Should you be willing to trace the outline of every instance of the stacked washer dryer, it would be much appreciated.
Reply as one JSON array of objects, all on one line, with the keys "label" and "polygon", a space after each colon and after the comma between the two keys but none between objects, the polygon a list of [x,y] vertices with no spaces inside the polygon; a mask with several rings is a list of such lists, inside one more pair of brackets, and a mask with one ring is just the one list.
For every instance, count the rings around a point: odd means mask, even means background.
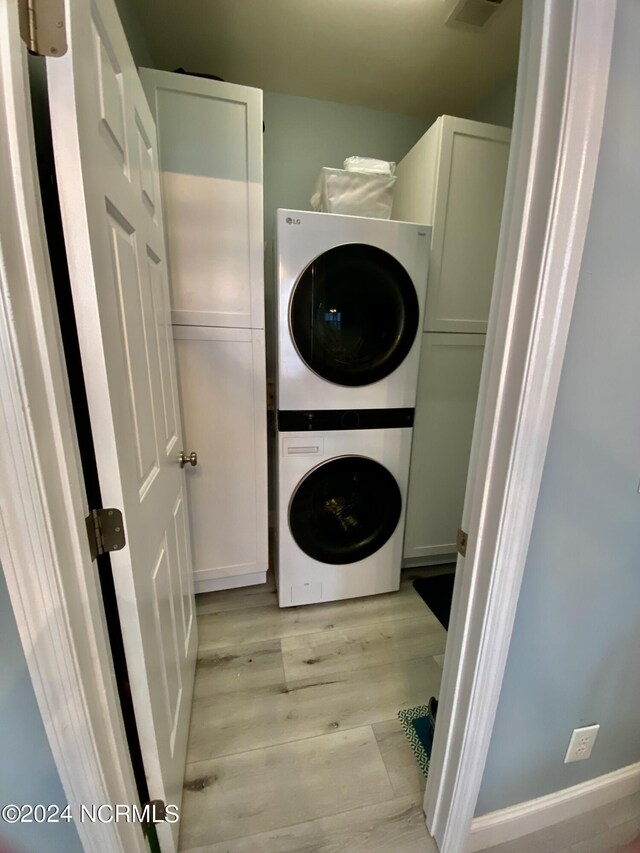
[{"label": "stacked washer dryer", "polygon": [[384,220],[280,209],[277,213],[277,512],[276,575],[280,607],[390,592],[399,588],[405,508],[431,229],[427,226]]}]

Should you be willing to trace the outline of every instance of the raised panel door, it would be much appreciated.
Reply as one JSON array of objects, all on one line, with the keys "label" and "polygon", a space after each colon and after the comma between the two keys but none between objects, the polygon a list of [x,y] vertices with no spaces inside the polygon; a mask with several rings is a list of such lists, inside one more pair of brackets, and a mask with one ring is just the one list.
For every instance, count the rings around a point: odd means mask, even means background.
[{"label": "raised panel door", "polygon": [[264,331],[260,330],[183,326],[174,326],[174,333],[186,446],[198,449],[198,467],[186,469],[196,592],[263,581],[268,566],[267,471]]},{"label": "raised panel door", "polygon": [[[69,0],[67,7],[69,53],[47,62],[53,140],[66,249],[95,451],[103,504],[122,509],[127,542],[124,549],[110,555],[132,698],[150,797],[179,806],[181,801],[197,641],[184,475],[177,463],[182,444],[171,321],[154,123],[113,0]],[[178,824],[159,823],[157,829],[163,852],[178,850]]]},{"label": "raised panel door", "polygon": [[425,317],[425,331],[486,333],[501,220],[509,152],[510,133],[508,129],[445,116],[442,120],[442,137],[434,209],[431,263]]},{"label": "raised panel door", "polygon": [[406,559],[452,554],[456,549],[456,534],[461,521],[485,339],[484,335],[424,333],[422,345],[408,493],[404,553]]},{"label": "raised panel door", "polygon": [[262,145],[262,92],[257,89],[185,75],[141,68],[140,75],[158,127],[159,151],[172,295],[173,323],[242,328],[264,328]]}]

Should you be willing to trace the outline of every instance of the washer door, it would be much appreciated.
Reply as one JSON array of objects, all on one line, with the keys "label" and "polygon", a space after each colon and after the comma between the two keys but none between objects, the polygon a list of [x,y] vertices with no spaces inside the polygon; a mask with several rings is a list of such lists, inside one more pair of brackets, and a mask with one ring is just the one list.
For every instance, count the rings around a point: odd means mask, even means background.
[{"label": "washer door", "polygon": [[344,386],[362,386],[381,380],[397,369],[412,347],[418,327],[419,305],[414,286],[408,273],[396,259],[381,249],[365,244],[349,244],[330,249],[308,265],[295,284],[290,303],[290,329],[293,341],[301,357],[310,369],[328,381]]},{"label": "washer door", "polygon": [[352,563],[372,555],[386,543],[395,530],[401,515],[402,503],[401,493],[394,477],[384,466],[368,458],[357,456],[344,456],[327,461],[311,471],[299,484],[292,497],[289,509],[289,524],[294,540],[308,556],[326,564],[343,564]]}]

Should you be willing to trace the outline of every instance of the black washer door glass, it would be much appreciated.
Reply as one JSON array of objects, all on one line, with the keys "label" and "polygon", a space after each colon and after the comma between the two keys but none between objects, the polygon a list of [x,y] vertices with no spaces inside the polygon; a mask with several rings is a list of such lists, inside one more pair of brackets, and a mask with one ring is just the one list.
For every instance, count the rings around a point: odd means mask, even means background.
[{"label": "black washer door glass", "polygon": [[385,544],[396,528],[401,514],[402,499],[396,480],[386,468],[371,459],[357,456],[344,456],[326,462],[311,471],[298,486],[290,503],[289,522],[293,537],[300,548],[309,556],[323,563],[334,564],[352,563],[370,556]]},{"label": "black washer door glass", "polygon": [[382,379],[394,371],[406,357],[414,341],[418,327],[419,305],[411,278],[399,262],[383,250],[366,244],[349,244],[330,249],[307,266],[295,285],[290,304],[290,321],[292,337],[302,359],[318,375],[334,383],[349,386],[367,385]]}]

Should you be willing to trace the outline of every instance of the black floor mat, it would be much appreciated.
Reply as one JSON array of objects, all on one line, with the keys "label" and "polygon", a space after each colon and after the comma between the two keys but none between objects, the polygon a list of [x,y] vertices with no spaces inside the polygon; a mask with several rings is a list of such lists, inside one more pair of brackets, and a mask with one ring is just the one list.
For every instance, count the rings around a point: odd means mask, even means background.
[{"label": "black floor mat", "polygon": [[448,630],[455,575],[454,573],[414,579],[413,586],[425,603],[445,628]]}]

